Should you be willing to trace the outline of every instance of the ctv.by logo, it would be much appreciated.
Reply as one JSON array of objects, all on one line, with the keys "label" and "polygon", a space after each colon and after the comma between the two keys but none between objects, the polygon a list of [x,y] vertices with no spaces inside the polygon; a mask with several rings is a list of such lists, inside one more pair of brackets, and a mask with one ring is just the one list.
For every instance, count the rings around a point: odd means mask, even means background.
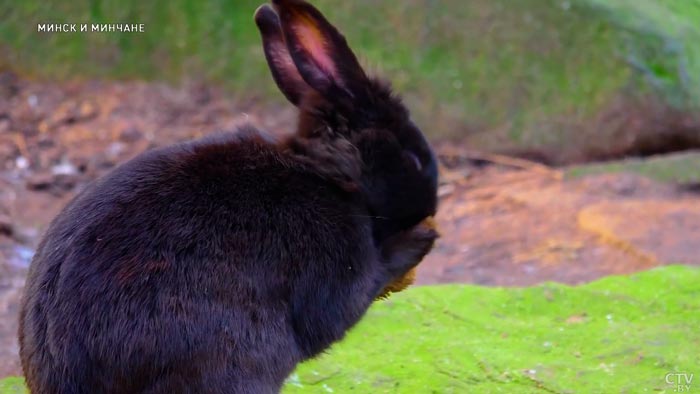
[{"label": "ctv.by logo", "polygon": [[669,385],[673,386],[673,392],[690,392],[694,374],[690,373],[669,373],[665,375],[665,382]]}]

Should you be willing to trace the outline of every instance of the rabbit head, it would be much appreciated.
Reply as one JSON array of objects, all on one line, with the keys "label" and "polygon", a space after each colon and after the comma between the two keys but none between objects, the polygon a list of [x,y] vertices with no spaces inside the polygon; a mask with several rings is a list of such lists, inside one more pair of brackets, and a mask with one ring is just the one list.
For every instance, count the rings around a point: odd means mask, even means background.
[{"label": "rabbit head", "polygon": [[396,232],[416,224],[436,212],[437,166],[435,156],[419,128],[412,122],[408,111],[397,96],[392,93],[388,83],[367,76],[342,34],[313,6],[302,0],[273,0],[273,7],[264,4],[256,11],[255,20],[262,36],[264,53],[275,82],[289,101],[299,108],[300,112],[296,137],[309,140],[344,140],[356,150],[360,171],[358,185],[366,200],[369,212],[375,217],[375,237],[382,239]]}]

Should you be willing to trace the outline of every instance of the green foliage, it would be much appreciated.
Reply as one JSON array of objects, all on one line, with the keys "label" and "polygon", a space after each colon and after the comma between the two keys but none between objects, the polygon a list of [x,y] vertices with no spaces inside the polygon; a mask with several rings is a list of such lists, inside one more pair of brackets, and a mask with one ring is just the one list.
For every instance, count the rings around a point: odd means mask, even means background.
[{"label": "green foliage", "polygon": [[669,104],[682,108],[700,108],[700,23],[700,0],[670,0],[666,1],[648,0],[584,0],[600,11],[602,16],[612,21],[615,25],[628,31],[628,37],[623,54],[631,66],[641,74],[653,89],[662,94]]},{"label": "green foliage", "polygon": [[[540,128],[557,132],[553,117],[567,116],[582,117],[596,110],[626,82],[628,71],[620,59],[611,56],[619,41],[617,34],[608,22],[590,18],[591,13],[578,7],[563,6],[556,0],[487,0],[461,1],[409,0],[402,2],[360,0],[351,2],[319,0],[314,2],[343,31],[369,68],[391,77],[398,89],[403,92],[427,131],[433,135],[459,133],[469,124],[497,127],[514,140],[546,140],[551,138],[535,129]],[[27,74],[59,79],[76,77],[156,78],[179,82],[182,78],[225,83],[232,91],[247,96],[261,94],[281,101],[265,65],[252,15],[262,0],[176,0],[165,2],[98,0],[78,2],[26,0],[0,3],[0,15],[5,16],[0,28],[0,45],[9,55],[5,63]],[[37,23],[145,23],[146,33],[37,33]]]},{"label": "green foliage", "polygon": [[[165,2],[94,0],[87,2],[31,1],[0,3],[0,15],[8,15],[0,26],[0,42],[9,48],[9,64],[25,66],[18,69],[52,78],[68,78],[78,76],[128,78],[163,78],[175,80],[183,76],[199,79],[217,78],[237,83],[268,78],[267,72],[255,66],[261,64],[258,54],[259,40],[251,18],[259,0],[239,0],[235,1],[213,0],[208,1],[178,0]],[[41,23],[145,23],[145,33],[94,32],[76,33],[39,33],[36,26]]]},{"label": "green foliage", "polygon": [[[532,145],[566,144],[578,124],[584,123],[622,94],[644,94],[655,91],[676,107],[700,106],[700,27],[700,0],[470,0],[407,0],[402,2],[365,0],[350,1],[318,0],[313,2],[339,26],[370,68],[390,77],[405,96],[419,121],[430,135],[454,135],[489,130],[487,134],[476,135],[475,142],[485,148],[501,147],[505,144]],[[164,79],[175,83],[185,80],[203,81],[226,86],[230,91],[243,96],[262,96],[281,103],[264,62],[252,17],[254,10],[264,0],[174,0],[166,2],[95,0],[83,2],[26,0],[0,2],[0,48],[6,55],[0,63],[26,74],[49,78],[133,78]],[[146,33],[37,33],[37,23],[145,23]]]},{"label": "green foliage", "polygon": [[[375,304],[359,325],[325,355],[300,366],[288,380],[284,390],[284,394],[307,393],[529,393],[539,391],[557,393],[596,393],[675,392],[665,381],[666,373],[699,373],[700,319],[700,269],[671,265],[631,276],[610,277],[589,284],[573,287],[552,283],[530,288],[494,288],[458,285],[416,287]],[[0,382],[0,394],[23,393],[17,389],[20,380],[12,378]]]}]

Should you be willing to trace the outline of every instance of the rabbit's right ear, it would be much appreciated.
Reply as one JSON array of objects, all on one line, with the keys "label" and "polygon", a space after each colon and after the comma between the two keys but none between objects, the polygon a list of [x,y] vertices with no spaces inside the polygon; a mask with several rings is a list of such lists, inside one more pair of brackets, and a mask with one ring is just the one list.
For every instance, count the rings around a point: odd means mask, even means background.
[{"label": "rabbit's right ear", "polygon": [[265,4],[261,6],[256,10],[254,18],[257,25],[260,31],[263,43],[263,48],[266,59],[274,80],[281,91],[292,104],[298,106],[304,93],[310,88],[299,73],[285,42],[279,18],[275,11],[269,6]]},{"label": "rabbit's right ear", "polygon": [[317,91],[326,99],[335,104],[343,103],[353,105],[362,103],[369,80],[343,35],[324,16],[321,12],[304,0],[272,0],[273,5],[279,16],[282,32],[291,57],[304,81],[312,88]]}]

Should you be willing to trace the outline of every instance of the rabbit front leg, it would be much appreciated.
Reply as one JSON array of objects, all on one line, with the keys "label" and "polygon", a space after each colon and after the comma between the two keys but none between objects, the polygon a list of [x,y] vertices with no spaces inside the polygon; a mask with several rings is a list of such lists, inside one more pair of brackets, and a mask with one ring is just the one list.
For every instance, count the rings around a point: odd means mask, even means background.
[{"label": "rabbit front leg", "polygon": [[407,230],[398,233],[386,239],[380,246],[380,254],[388,276],[388,279],[378,291],[395,279],[404,275],[418,264],[430,251],[439,235],[435,227],[435,221],[431,218],[427,218],[415,226]]},{"label": "rabbit front leg", "polygon": [[291,301],[291,320],[294,338],[298,348],[301,361],[315,356],[343,337],[348,330],[360,320],[371,304],[386,285],[418,264],[431,249],[439,234],[430,221],[424,221],[413,227],[389,238],[378,249],[371,245],[371,240],[368,236],[365,243],[359,240],[345,242],[338,240],[330,244],[342,244],[347,246],[336,251],[338,259],[316,260],[295,279]]},{"label": "rabbit front leg", "polygon": [[332,239],[325,239],[317,244],[307,244],[299,254],[303,261],[309,261],[294,279],[290,301],[293,333],[301,357],[301,361],[315,356],[343,337],[347,331],[361,319],[373,301],[377,278],[381,269],[380,258],[371,238],[369,226],[360,233],[349,232]]}]

